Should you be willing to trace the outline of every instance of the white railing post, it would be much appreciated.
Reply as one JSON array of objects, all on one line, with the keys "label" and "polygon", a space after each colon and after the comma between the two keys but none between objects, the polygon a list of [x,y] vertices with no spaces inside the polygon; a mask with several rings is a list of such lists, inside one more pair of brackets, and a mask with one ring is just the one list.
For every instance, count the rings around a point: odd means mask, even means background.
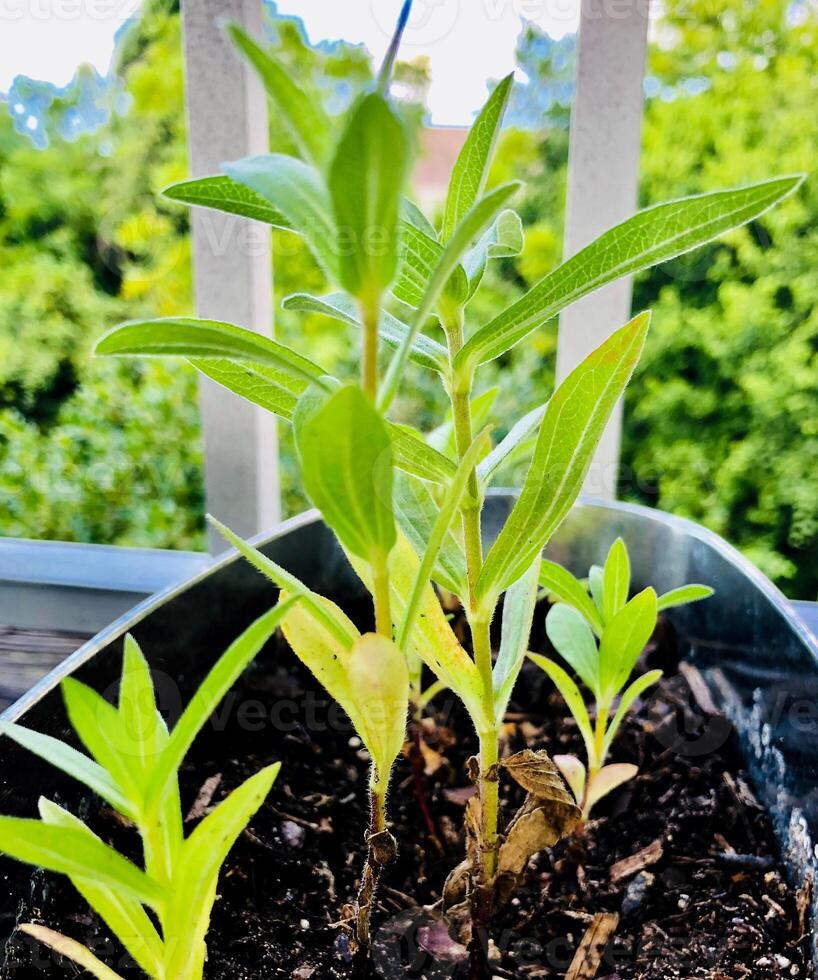
[{"label": "white railing post", "polygon": [[[257,37],[261,32],[262,19],[261,0],[182,0],[190,170],[193,178],[218,173],[223,162],[268,150],[266,95],[258,79],[244,64],[223,32],[224,22],[236,21]],[[205,482],[207,509],[244,536],[272,527],[279,520],[278,450],[274,417],[203,377],[199,388],[205,455]],[[197,316],[225,320],[269,335],[273,326],[273,284],[269,230],[217,212],[193,208],[192,213],[194,277]],[[209,531],[209,544],[213,554],[227,547],[219,535]]]},{"label": "white railing post", "polygon": [[[568,258],[608,228],[630,216],[636,208],[643,104],[643,86],[650,0],[583,0],[578,45],[576,89],[571,118],[564,254]],[[624,279],[612,284],[570,306],[560,317],[557,358],[557,377],[560,381],[582,360],[630,317],[631,279]],[[601,442],[584,488],[586,495],[611,500],[616,494],[623,409],[620,402]]]}]

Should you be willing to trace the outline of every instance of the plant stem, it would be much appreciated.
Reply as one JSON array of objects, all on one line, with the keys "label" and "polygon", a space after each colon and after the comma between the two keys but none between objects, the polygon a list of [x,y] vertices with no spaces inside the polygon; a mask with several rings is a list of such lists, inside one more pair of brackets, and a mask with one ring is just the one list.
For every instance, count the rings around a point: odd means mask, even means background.
[{"label": "plant stem", "polygon": [[378,882],[384,862],[380,858],[377,846],[373,846],[372,840],[386,831],[385,808],[385,791],[370,789],[370,815],[369,846],[357,900],[356,937],[361,948],[365,950],[370,947],[370,913]]},{"label": "plant stem", "polygon": [[[490,620],[478,611],[476,585],[483,564],[480,490],[476,469],[469,474],[468,497],[461,509],[469,591],[469,618],[475,662],[482,682],[484,713],[485,718],[495,719],[490,631]],[[494,883],[497,867],[499,803],[499,787],[497,775],[498,749],[498,731],[496,726],[480,733],[480,782],[479,789],[481,808],[480,886],[473,911],[477,929],[487,929],[492,911]],[[450,392],[457,453],[461,461],[473,440],[471,409],[472,378],[465,382],[453,377]],[[464,342],[462,310],[457,315],[444,319],[451,365]]]},{"label": "plant stem", "polygon": [[378,356],[379,322],[380,315],[378,301],[365,301],[361,303],[361,313],[363,328],[361,371],[361,386],[374,403],[377,397],[378,373],[377,360]]},{"label": "plant stem", "polygon": [[388,556],[384,555],[382,558],[372,564],[373,586],[373,592],[377,633],[391,640],[393,636],[391,613],[389,576],[388,565]]}]

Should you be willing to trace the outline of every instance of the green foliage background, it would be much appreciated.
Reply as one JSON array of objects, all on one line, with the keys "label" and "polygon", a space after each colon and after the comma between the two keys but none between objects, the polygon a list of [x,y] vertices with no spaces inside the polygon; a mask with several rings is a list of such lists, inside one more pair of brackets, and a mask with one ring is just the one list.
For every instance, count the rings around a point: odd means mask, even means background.
[{"label": "green foliage background", "polygon": [[[0,115],[0,534],[175,547],[203,547],[202,460],[194,373],[182,364],[93,361],[88,349],[105,328],[122,319],[192,311],[187,212],[158,197],[161,187],[186,176],[182,70],[178,15],[171,0],[152,0],[122,47],[119,69],[129,105],[100,128],[70,141],[59,135],[60,124],[78,96],[74,87],[48,111],[49,147],[38,151]],[[633,306],[655,308],[652,337],[627,399],[621,496],[693,517],[729,538],[790,594],[813,599],[818,591],[818,496],[813,492],[818,450],[818,274],[818,187],[812,173],[798,197],[711,247],[646,274],[637,281]],[[813,170],[818,136],[818,11],[813,1],[670,0],[650,52],[640,195],[642,205],[777,174]],[[496,263],[469,312],[473,324],[490,316],[554,266],[560,259],[567,153],[567,110],[558,100],[542,107],[542,89],[566,77],[565,56],[528,28],[521,37],[520,60],[533,84],[518,94],[516,118],[543,112],[541,129],[505,131],[491,182],[522,178],[529,186],[518,206],[526,228],[526,247],[518,259]],[[344,45],[318,51],[308,48],[292,21],[278,20],[276,41],[295,71],[336,112],[369,79],[372,67],[362,49]],[[488,368],[480,383],[498,387],[493,419],[516,416],[547,398],[553,379],[556,327],[553,323]],[[281,312],[276,327],[283,339],[310,350],[335,373],[352,366],[349,334],[324,318]],[[293,235],[274,236],[276,294],[323,289],[322,275]],[[441,396],[419,372],[405,387],[396,408],[428,428],[440,417]],[[289,513],[302,507],[289,432],[281,426],[284,505]],[[426,78],[423,64],[400,68],[413,119],[419,123]],[[280,129],[272,118],[271,140],[281,148]]]}]

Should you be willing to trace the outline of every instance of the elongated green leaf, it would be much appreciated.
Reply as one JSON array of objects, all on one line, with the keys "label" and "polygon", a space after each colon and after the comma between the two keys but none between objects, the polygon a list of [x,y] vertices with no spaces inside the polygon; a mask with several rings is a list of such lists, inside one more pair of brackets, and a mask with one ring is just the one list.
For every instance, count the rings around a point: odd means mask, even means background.
[{"label": "elongated green leaf", "polygon": [[374,633],[366,633],[358,640],[351,651],[348,668],[350,689],[361,717],[365,720],[365,729],[361,734],[373,761],[372,788],[383,791],[387,788],[392,767],[405,744],[409,696],[409,675],[405,656],[391,640]]},{"label": "elongated green leaf", "polygon": [[403,197],[401,204],[401,220],[423,232],[425,235],[433,240],[438,240],[438,235],[436,230],[420,207],[409,198]]},{"label": "elongated green leaf", "polygon": [[406,648],[426,590],[429,584],[436,561],[457,514],[471,474],[474,470],[478,459],[488,441],[490,430],[486,427],[474,440],[459,463],[455,476],[445,493],[422,555],[415,581],[407,602],[398,635],[400,648]]},{"label": "elongated green leaf", "polygon": [[[490,224],[509,199],[521,186],[519,182],[511,182],[497,188],[478,200],[465,215],[448,242],[428,282],[411,323],[409,333],[393,356],[386,375],[380,398],[380,404],[383,411],[388,407],[394,395],[415,338],[436,304],[451,275],[459,265],[460,259],[470,246]],[[463,290],[454,290],[453,294]]]},{"label": "elongated green leaf", "polygon": [[[359,308],[347,293],[337,292],[319,297],[304,293],[293,294],[285,299],[282,305],[286,309],[304,312],[320,313],[360,329],[362,326]],[[409,358],[424,367],[445,374],[448,369],[448,355],[445,347],[423,334],[418,334],[413,342]],[[409,332],[408,326],[387,311],[382,311],[379,326],[379,333],[382,340],[392,348],[397,348]]]},{"label": "elongated green leaf", "polygon": [[[91,878],[71,878],[72,883],[85,900],[102,918],[116,937],[149,976],[156,977],[161,975],[163,958],[162,941],[153,924],[140,903],[131,898],[121,895],[114,889],[103,887]],[[72,814],[48,800],[40,799],[39,810],[43,822],[56,827],[65,827],[84,831],[94,839],[98,839],[84,823]]]},{"label": "elongated green leaf", "polygon": [[373,93],[364,97],[352,108],[330,167],[329,184],[338,235],[338,264],[339,282],[346,291],[368,303],[377,302],[380,295],[394,280],[398,261],[398,218],[406,172],[408,149],[403,125],[381,94]]},{"label": "elongated green leaf", "polygon": [[[399,223],[400,233],[399,258],[398,274],[392,286],[392,291],[395,297],[412,308],[418,307],[422,301],[428,283],[443,253],[444,247],[426,230],[403,218]],[[464,272],[462,272],[462,287],[465,291],[467,285]]]},{"label": "elongated green leaf", "polygon": [[292,76],[292,71],[260,46],[237,25],[233,24],[227,28],[234,43],[258,73],[290,136],[302,156],[318,166],[326,160],[332,123],[324,112],[320,99],[313,99],[297,85]]},{"label": "elongated green leaf", "polygon": [[442,238],[445,242],[451,238],[457,226],[478,198],[482,195],[513,82],[513,74],[509,74],[497,85],[475,121],[459,154],[451,175],[444,212],[442,231]]},{"label": "elongated green leaf", "polygon": [[166,942],[170,953],[165,976],[170,977],[195,976],[189,971],[198,964],[209,925],[219,872],[236,840],[266,799],[279,772],[279,762],[250,778],[215,808],[196,828],[184,844],[179,882],[174,891],[166,919]]},{"label": "elongated green leaf", "polygon": [[510,588],[506,594],[503,607],[500,649],[493,670],[493,682],[495,717],[498,724],[502,722],[515,685],[527,653],[537,598],[539,562],[535,562],[524,576]]},{"label": "elongated green leaf", "polygon": [[282,213],[254,191],[224,175],[216,175],[183,181],[168,186],[162,192],[163,196],[181,203],[202,207],[256,220],[284,230],[291,230],[291,225]]},{"label": "elongated green leaf", "polygon": [[122,676],[119,697],[119,709],[130,744],[133,764],[144,771],[150,771],[156,763],[158,753],[166,740],[159,724],[153,682],[147,662],[135,639],[129,633],[125,638]]},{"label": "elongated green leaf", "polygon": [[181,766],[196,737],[247,666],[258,654],[282,622],[294,604],[302,600],[298,594],[282,602],[254,622],[233,642],[219,659],[198,688],[173,730],[152,773],[148,794],[151,800],[160,800]]},{"label": "elongated green leaf", "polygon": [[658,597],[657,609],[659,611],[687,604],[705,599],[714,594],[714,590],[709,586],[697,584],[690,584],[670,591]]},{"label": "elongated green leaf", "polygon": [[[395,484],[394,508],[398,525],[409,540],[418,555],[426,554],[440,508],[426,483],[406,474],[397,474]],[[466,562],[462,547],[451,527],[443,538],[433,571],[432,577],[435,582],[463,600],[468,592]]]},{"label": "elongated green leaf", "polygon": [[[189,361],[202,374],[248,401],[258,405],[275,415],[287,421],[291,421],[298,398],[306,386],[303,382],[296,381],[285,388],[278,384],[280,373],[266,366],[251,362],[237,362],[213,358],[194,358]],[[297,387],[299,390],[292,392],[288,389]]]},{"label": "elongated green leaf", "polygon": [[20,931],[53,950],[59,955],[70,960],[82,969],[98,980],[122,980],[122,977],[97,958],[89,949],[72,939],[43,926],[29,923],[19,926]]},{"label": "elongated green leaf", "polygon": [[643,211],[605,233],[545,277],[524,296],[475,333],[458,354],[454,368],[464,376],[470,376],[477,365],[498,357],[570,304],[607,283],[673,258],[757,217],[796,189],[803,177],[793,175],[737,189],[705,194],[659,205]]},{"label": "elongated green leaf", "polygon": [[558,600],[571,606],[584,616],[594,632],[599,638],[602,634],[603,628],[603,622],[599,612],[583,586],[571,573],[556,563],[543,559],[540,566],[539,581],[549,594],[555,596]]},{"label": "elongated green leaf", "polygon": [[533,460],[519,498],[487,557],[476,586],[477,598],[492,606],[497,596],[521,576],[540,553],[575,501],[591,463],[592,457],[607,422],[633,371],[643,347],[649,323],[649,314],[641,314],[618,331],[579,365],[560,386],[549,402],[540,429]]},{"label": "elongated green leaf", "polygon": [[224,165],[224,172],[235,181],[249,188],[270,203],[276,210],[281,212],[294,230],[303,236],[315,257],[332,279],[338,279],[338,236],[330,195],[322,175],[313,167],[297,159],[279,154],[265,154],[246,158]]},{"label": "elongated green leaf", "polygon": [[489,483],[499,467],[521,449],[525,446],[542,421],[548,407],[547,403],[530,411],[517,422],[507,434],[480,463],[477,471],[479,480],[485,485]]},{"label": "elongated green leaf", "polygon": [[114,889],[156,909],[162,908],[166,898],[164,890],[152,879],[112,849],[85,831],[75,828],[49,826],[38,820],[0,816],[0,851],[18,861],[71,877],[90,878],[100,885]]},{"label": "elongated green leaf", "polygon": [[225,322],[187,317],[172,317],[152,320],[126,322],[112,329],[99,340],[95,349],[96,355],[131,356],[181,356],[189,358],[223,358],[240,361],[248,361],[269,366],[289,376],[308,383],[316,383],[322,376],[322,370],[306,357],[271,339],[255,332]]},{"label": "elongated green leaf", "polygon": [[600,689],[609,698],[619,691],[626,682],[655,627],[657,616],[657,597],[653,588],[646,588],[627,603],[605,628],[600,644]]},{"label": "elongated green leaf", "polygon": [[300,401],[294,417],[294,425],[304,485],[308,495],[347,549],[371,563],[384,561],[395,542],[395,527],[392,502],[393,482],[392,448],[389,433],[382,419],[364,392],[356,385],[347,385],[328,397],[309,400],[313,392],[307,392]]},{"label": "elongated green leaf", "polygon": [[15,724],[7,723],[0,723],[0,733],[89,788],[130,820],[136,820],[136,815],[132,805],[122,789],[105,769],[81,753],[55,738]]},{"label": "elongated green leaf", "polygon": [[433,483],[443,483],[453,478],[456,468],[454,462],[427,444],[421,433],[409,426],[389,423],[387,427],[392,442],[395,464],[406,472]]},{"label": "elongated green leaf", "polygon": [[589,760],[595,760],[596,754],[593,730],[585,703],[579,688],[567,672],[560,666],[553,661],[539,654],[529,653],[528,657],[546,673],[558,689],[576,722],[583,739]]},{"label": "elongated green leaf", "polygon": [[593,693],[597,695],[600,690],[600,658],[592,630],[583,616],[573,607],[559,602],[549,610],[546,619],[546,631],[549,639],[557,651]]},{"label": "elongated green leaf", "polygon": [[489,259],[514,257],[521,253],[524,243],[524,234],[521,219],[515,211],[507,209],[500,213],[493,223],[476,244],[464,257],[463,266],[468,282],[468,297],[471,298],[479,286],[482,279]]},{"label": "elongated green leaf", "polygon": [[603,616],[606,623],[610,622],[625,605],[627,601],[630,588],[630,564],[628,555],[624,542],[621,538],[617,538],[610,549],[603,570],[604,579],[603,596]]},{"label": "elongated green leaf", "polygon": [[603,741],[601,762],[606,758],[612,742],[624,719],[636,700],[650,687],[657,683],[663,676],[662,670],[654,670],[639,677],[628,687],[622,695],[616,712],[608,727]]}]

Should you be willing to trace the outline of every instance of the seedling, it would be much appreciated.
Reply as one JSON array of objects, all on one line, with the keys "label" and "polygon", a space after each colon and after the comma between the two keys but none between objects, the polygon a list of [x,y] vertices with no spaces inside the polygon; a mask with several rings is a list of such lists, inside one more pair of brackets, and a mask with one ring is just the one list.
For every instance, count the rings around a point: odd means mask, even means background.
[{"label": "seedling", "polygon": [[[371,888],[384,857],[384,797],[405,721],[408,687],[397,651],[408,663],[416,710],[430,694],[419,690],[421,661],[464,702],[479,737],[480,751],[472,772],[479,794],[468,812],[469,859],[449,880],[447,904],[470,907],[478,927],[486,925],[497,895],[507,897],[531,854],[573,828],[581,813],[542,753],[504,766],[531,793],[523,810],[499,837],[499,730],[528,646],[543,549],[575,502],[603,430],[640,357],[650,317],[640,312],[585,359],[545,403],[518,420],[495,446],[486,430],[475,436],[475,382],[479,366],[502,356],[573,302],[614,280],[668,260],[758,216],[797,187],[801,178],[789,177],[664,204],[636,214],[578,252],[487,323],[468,323],[468,307],[492,258],[520,250],[521,221],[510,207],[518,182],[485,189],[512,84],[511,75],[497,85],[471,130],[454,167],[441,221],[435,224],[406,196],[407,134],[387,95],[400,26],[375,90],[363,95],[342,120],[329,120],[275,59],[235,28],[232,36],[260,73],[300,155],[265,154],[226,165],[223,174],[173,185],[165,193],[176,200],[253,218],[301,235],[333,286],[326,295],[295,294],[283,302],[288,309],[323,313],[361,335],[359,380],[333,378],[313,359],[271,339],[226,323],[184,317],[130,323],[112,330],[96,347],[101,355],[186,356],[203,374],[293,424],[306,488],[373,597],[377,641],[367,640],[367,670],[355,674],[382,709],[377,727],[356,701],[358,682],[350,684],[351,664],[363,640],[343,612],[223,527],[228,539],[285,593],[303,599],[282,621],[294,651],[347,710],[373,757],[371,851],[356,915],[358,939],[366,945]],[[409,362],[438,376],[450,405],[451,440],[391,421],[388,414]],[[484,495],[502,462],[532,445],[531,464],[518,500],[497,539],[485,553],[480,521]],[[459,644],[431,584],[458,598],[470,626],[472,654]],[[502,640],[495,662],[488,630],[504,593]]]},{"label": "seedling", "polygon": [[[576,722],[586,748],[586,763],[572,755],[555,756],[554,761],[564,776],[582,810],[582,822],[587,821],[594,805],[603,797],[638,774],[637,766],[624,763],[605,764],[608,753],[620,726],[637,699],[662,678],[662,670],[647,671],[626,687],[639,657],[652,634],[660,611],[705,599],[714,593],[710,586],[691,584],[659,596],[650,586],[628,600],[631,576],[629,556],[623,540],[618,537],[609,550],[604,567],[592,566],[589,575],[590,595],[579,581],[559,565],[543,559],[538,579],[548,594],[557,600],[546,616],[546,631],[552,645],[594,696],[595,707],[593,724],[578,685],[559,664],[541,655],[529,652],[529,658],[545,671],[560,692]],[[619,705],[610,717],[617,697]]]},{"label": "seedling", "polygon": [[[158,710],[153,683],[146,660],[132,636],[126,637],[118,704],[114,706],[89,687],[73,679],[64,680],[62,690],[69,721],[91,757],[54,738],[14,724],[2,724],[0,732],[85,785],[134,826],[142,839],[143,865],[142,869],[105,843],[80,819],[45,797],[39,801],[40,820],[0,816],[0,851],[12,858],[65,875],[151,980],[201,980],[206,956],[206,940],[220,869],[235,841],[265,800],[279,772],[279,762],[262,770],[231,793],[185,839],[177,773],[196,736],[233,684],[299,600],[292,598],[257,620],[229,647],[206,678],[170,733]],[[19,928],[100,980],[120,980],[117,974],[81,944],[40,925],[26,924]]]}]

